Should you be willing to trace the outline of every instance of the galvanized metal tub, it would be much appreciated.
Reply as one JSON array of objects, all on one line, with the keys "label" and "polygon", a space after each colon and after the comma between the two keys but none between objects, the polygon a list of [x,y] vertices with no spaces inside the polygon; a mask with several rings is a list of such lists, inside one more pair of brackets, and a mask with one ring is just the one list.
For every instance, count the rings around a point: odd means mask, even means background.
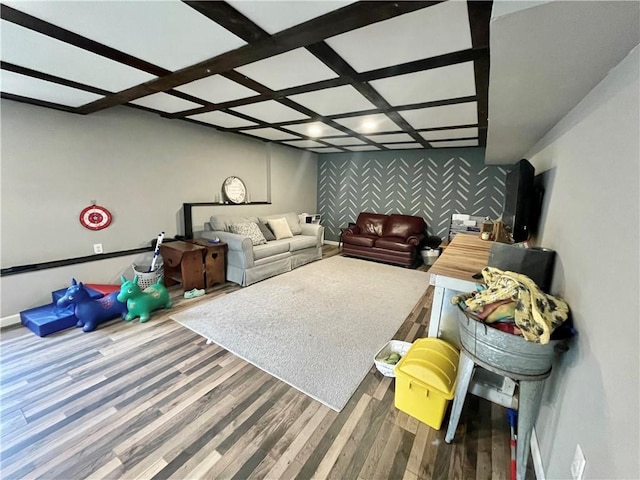
[{"label": "galvanized metal tub", "polygon": [[505,372],[517,375],[536,376],[546,374],[551,369],[556,353],[566,350],[566,340],[553,340],[544,345],[527,341],[521,336],[503,332],[486,324],[460,309],[459,322],[460,339],[463,347],[467,352],[488,365]]}]

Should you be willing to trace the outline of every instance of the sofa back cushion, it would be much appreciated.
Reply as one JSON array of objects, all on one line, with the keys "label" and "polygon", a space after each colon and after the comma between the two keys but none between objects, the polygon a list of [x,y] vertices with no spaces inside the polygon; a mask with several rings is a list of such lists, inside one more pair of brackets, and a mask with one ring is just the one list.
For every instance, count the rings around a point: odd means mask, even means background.
[{"label": "sofa back cushion", "polygon": [[210,223],[212,230],[217,231],[222,231],[231,232],[231,225],[236,224],[246,223],[257,222],[257,218],[253,217],[249,217],[226,215],[215,215],[210,217]]},{"label": "sofa back cushion", "polygon": [[244,222],[230,225],[230,229],[231,233],[233,233],[249,237],[252,241],[252,245],[257,245],[266,244],[267,241],[261,232],[257,224],[253,222]]},{"label": "sofa back cushion", "polygon": [[263,223],[268,224],[268,220],[272,219],[285,218],[290,230],[293,235],[298,235],[302,233],[302,229],[300,225],[299,218],[297,214],[293,212],[285,212],[287,213],[271,215],[257,217]]},{"label": "sofa back cushion", "polygon": [[382,236],[385,223],[388,217],[387,215],[367,212],[361,212],[357,218],[356,225],[359,229],[359,233],[362,234],[378,236]]},{"label": "sofa back cushion", "polygon": [[424,233],[426,226],[425,220],[421,217],[407,215],[391,214],[386,222],[385,222],[382,236],[387,237],[398,237],[406,240],[410,236]]}]

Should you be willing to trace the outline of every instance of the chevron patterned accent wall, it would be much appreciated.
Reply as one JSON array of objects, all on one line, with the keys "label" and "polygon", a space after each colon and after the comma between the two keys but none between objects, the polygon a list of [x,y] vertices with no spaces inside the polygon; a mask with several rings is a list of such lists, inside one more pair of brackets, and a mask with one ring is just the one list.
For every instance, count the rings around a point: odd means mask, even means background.
[{"label": "chevron patterned accent wall", "polygon": [[507,168],[484,165],[484,148],[471,149],[425,150],[345,153],[320,155],[318,162],[318,209],[322,216],[326,239],[336,241],[339,237],[341,229],[354,222],[361,211],[389,214],[394,213],[422,216],[428,224],[428,233],[446,239],[451,215],[457,213],[486,216],[496,219],[502,214]]}]

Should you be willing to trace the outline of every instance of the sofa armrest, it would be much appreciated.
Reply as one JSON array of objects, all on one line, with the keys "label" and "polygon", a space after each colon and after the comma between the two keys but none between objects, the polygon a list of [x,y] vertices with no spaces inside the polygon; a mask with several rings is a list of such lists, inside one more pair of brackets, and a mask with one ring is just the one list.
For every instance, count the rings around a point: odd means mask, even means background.
[{"label": "sofa armrest", "polygon": [[303,235],[312,236],[316,237],[318,247],[322,246],[324,242],[324,227],[318,224],[308,224],[300,224],[302,230],[301,234]]},{"label": "sofa armrest", "polygon": [[219,238],[219,240],[227,244],[227,261],[231,264],[244,269],[249,268],[254,266],[253,250],[253,246],[250,238],[246,236],[228,232],[220,231],[205,231],[201,233],[201,238],[212,239]]},{"label": "sofa armrest", "polygon": [[412,235],[408,237],[407,236],[406,243],[407,243],[411,245],[421,245],[425,238],[425,234],[420,234],[416,235]]},{"label": "sofa armrest", "polygon": [[358,234],[360,233],[360,229],[357,225],[353,225],[355,226],[352,226],[343,230],[343,236],[345,233],[352,234]]}]

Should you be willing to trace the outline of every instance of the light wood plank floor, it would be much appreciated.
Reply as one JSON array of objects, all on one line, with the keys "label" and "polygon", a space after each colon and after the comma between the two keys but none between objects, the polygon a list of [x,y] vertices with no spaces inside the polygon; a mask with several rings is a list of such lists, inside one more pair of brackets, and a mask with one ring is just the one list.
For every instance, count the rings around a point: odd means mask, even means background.
[{"label": "light wood plank floor", "polygon": [[[332,410],[215,345],[205,345],[205,339],[172,321],[166,312],[157,312],[147,324],[113,321],[88,334],[73,328],[41,339],[22,327],[1,332],[1,466],[3,479],[55,478],[60,479],[103,478],[202,479],[311,479],[507,479],[509,475],[509,434],[505,409],[469,396],[454,443],[444,443],[444,430],[436,431],[394,408],[394,382],[372,369],[341,413]],[[410,341],[427,333],[432,295],[430,287],[394,337]],[[197,299],[184,300],[178,288],[170,290],[176,301],[172,313],[240,288],[230,282]],[[325,257],[339,253],[337,247],[325,246]]]}]

